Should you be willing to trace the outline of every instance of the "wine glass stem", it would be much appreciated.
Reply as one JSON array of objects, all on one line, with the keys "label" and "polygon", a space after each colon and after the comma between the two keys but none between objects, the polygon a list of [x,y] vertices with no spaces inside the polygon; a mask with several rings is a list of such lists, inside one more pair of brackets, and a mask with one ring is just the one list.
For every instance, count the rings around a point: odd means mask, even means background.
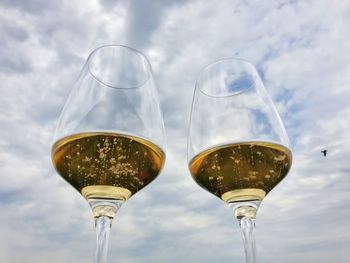
[{"label": "wine glass stem", "polygon": [[97,240],[97,244],[95,254],[94,263],[106,263],[107,261],[107,256],[109,237],[112,221],[113,220],[106,216],[101,216],[95,219],[96,236]]},{"label": "wine glass stem", "polygon": [[242,217],[239,221],[240,226],[243,236],[244,246],[246,259],[246,263],[255,263],[256,261],[255,248],[255,239],[254,235],[255,229],[255,220],[249,217]]}]

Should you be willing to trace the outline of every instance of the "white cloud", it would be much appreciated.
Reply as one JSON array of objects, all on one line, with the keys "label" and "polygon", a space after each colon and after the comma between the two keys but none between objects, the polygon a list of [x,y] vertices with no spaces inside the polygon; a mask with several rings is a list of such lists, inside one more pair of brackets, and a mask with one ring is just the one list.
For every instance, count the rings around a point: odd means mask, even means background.
[{"label": "white cloud", "polygon": [[[133,43],[150,58],[161,97],[168,140],[167,164],[157,180],[126,203],[120,210],[113,226],[110,245],[110,261],[133,262],[220,262],[243,261],[243,249],[240,234],[229,210],[221,201],[195,185],[188,172],[186,150],[188,121],[195,80],[201,68],[219,58],[238,55],[256,63],[268,89],[281,112],[294,146],[294,162],[292,172],[264,201],[258,216],[257,242],[259,262],[347,262],[349,255],[347,248],[350,243],[347,202],[349,198],[348,162],[349,148],[350,109],[348,105],[350,74],[349,60],[350,34],[348,29],[350,1],[337,1],[332,4],[327,1],[221,1],[217,3],[206,1],[157,2],[147,9],[134,9],[136,1],[126,5],[121,1],[87,1],[77,0],[57,4],[40,1],[26,2],[3,1],[0,5],[0,79],[1,83],[0,110],[0,207],[0,253],[4,262],[85,262],[91,260],[94,248],[94,235],[93,222],[88,206],[78,194],[53,172],[50,161],[50,146],[57,117],[72,84],[90,51],[100,45],[109,43],[128,44]],[[327,157],[323,157],[319,151],[325,148],[329,150]]]}]

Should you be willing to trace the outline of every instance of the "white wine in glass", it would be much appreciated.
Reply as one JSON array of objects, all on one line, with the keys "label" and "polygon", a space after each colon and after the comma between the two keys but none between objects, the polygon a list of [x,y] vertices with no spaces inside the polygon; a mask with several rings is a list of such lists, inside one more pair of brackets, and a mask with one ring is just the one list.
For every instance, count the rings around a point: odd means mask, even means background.
[{"label": "white wine in glass", "polygon": [[261,201],[287,174],[291,165],[291,151],[286,147],[276,143],[261,141],[250,141],[216,146],[200,153],[191,160],[190,165],[190,169],[194,180],[203,188],[227,202],[233,202],[254,200]]},{"label": "white wine in glass", "polygon": [[220,198],[232,207],[242,229],[247,263],[255,262],[254,228],[257,210],[261,202],[265,197],[289,172],[292,162],[292,154],[289,148],[289,141],[281,120],[254,66],[248,62],[241,59],[223,59],[208,66],[202,70],[197,80],[193,100],[188,142],[188,158],[190,171],[195,182],[207,191]]},{"label": "white wine in glass", "polygon": [[97,236],[97,245],[94,263],[105,263],[107,259],[108,238],[112,221],[117,211],[124,202],[154,180],[160,172],[165,162],[165,135],[163,121],[156,89],[154,83],[150,64],[143,54],[126,46],[111,45],[98,48],[91,53],[76,84],[72,90],[60,117],[55,136],[55,142],[52,147],[52,160],[57,172],[89,202],[95,219]]}]

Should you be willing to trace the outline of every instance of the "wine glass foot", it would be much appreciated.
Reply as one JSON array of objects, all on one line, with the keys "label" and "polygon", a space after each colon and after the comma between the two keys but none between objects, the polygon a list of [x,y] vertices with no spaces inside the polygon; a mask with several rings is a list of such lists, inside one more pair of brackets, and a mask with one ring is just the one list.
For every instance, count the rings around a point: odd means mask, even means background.
[{"label": "wine glass foot", "polygon": [[239,222],[240,224],[241,219],[245,217],[247,217],[253,220],[257,219],[256,218],[257,211],[261,203],[261,201],[241,201],[239,202],[235,202],[229,203],[229,205],[233,210],[235,216]]},{"label": "wine glass foot", "polygon": [[102,216],[108,217],[108,218],[112,219],[114,218],[116,213],[125,201],[121,200],[115,200],[95,199],[88,199],[88,202],[92,210],[94,218],[96,219]]}]

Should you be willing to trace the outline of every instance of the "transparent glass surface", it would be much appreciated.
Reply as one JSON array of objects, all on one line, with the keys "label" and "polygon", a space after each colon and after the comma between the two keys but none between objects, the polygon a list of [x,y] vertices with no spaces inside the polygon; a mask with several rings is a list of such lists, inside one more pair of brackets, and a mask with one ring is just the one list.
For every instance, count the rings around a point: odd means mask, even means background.
[{"label": "transparent glass surface", "polygon": [[281,120],[271,99],[267,93],[255,67],[247,61],[239,59],[223,59],[205,67],[201,72],[197,79],[192,105],[191,117],[189,130],[188,151],[188,161],[208,147],[227,143],[257,140],[273,141],[289,147],[289,140]]},{"label": "transparent glass surface", "polygon": [[157,92],[152,73],[151,65],[143,54],[136,50],[129,47],[123,46],[112,45],[98,48],[91,53],[82,69],[81,73],[68,98],[59,119],[55,135],[55,141],[69,135],[82,132],[91,131],[116,131],[139,136],[150,140],[163,149],[165,146],[165,131]]},{"label": "transparent glass surface", "polygon": [[200,73],[197,79],[193,99],[188,138],[188,159],[190,171],[195,182],[204,189],[220,198],[232,207],[242,229],[246,253],[247,262],[255,262],[254,227],[257,209],[264,198],[286,175],[291,167],[292,155],[289,149],[289,140],[282,122],[276,109],[263,84],[255,67],[246,60],[230,58],[220,60],[204,68]]},{"label": "transparent glass surface", "polygon": [[143,54],[136,50],[129,47],[117,45],[101,46],[93,51],[89,56],[75,84],[72,89],[60,116],[57,127],[52,148],[52,161],[58,173],[70,184],[83,195],[90,205],[95,219],[97,238],[97,245],[94,263],[106,263],[109,232],[112,221],[117,211],[124,202],[151,182],[157,177],[161,170],[165,161],[165,131],[157,91],[152,74],[151,65]]}]

